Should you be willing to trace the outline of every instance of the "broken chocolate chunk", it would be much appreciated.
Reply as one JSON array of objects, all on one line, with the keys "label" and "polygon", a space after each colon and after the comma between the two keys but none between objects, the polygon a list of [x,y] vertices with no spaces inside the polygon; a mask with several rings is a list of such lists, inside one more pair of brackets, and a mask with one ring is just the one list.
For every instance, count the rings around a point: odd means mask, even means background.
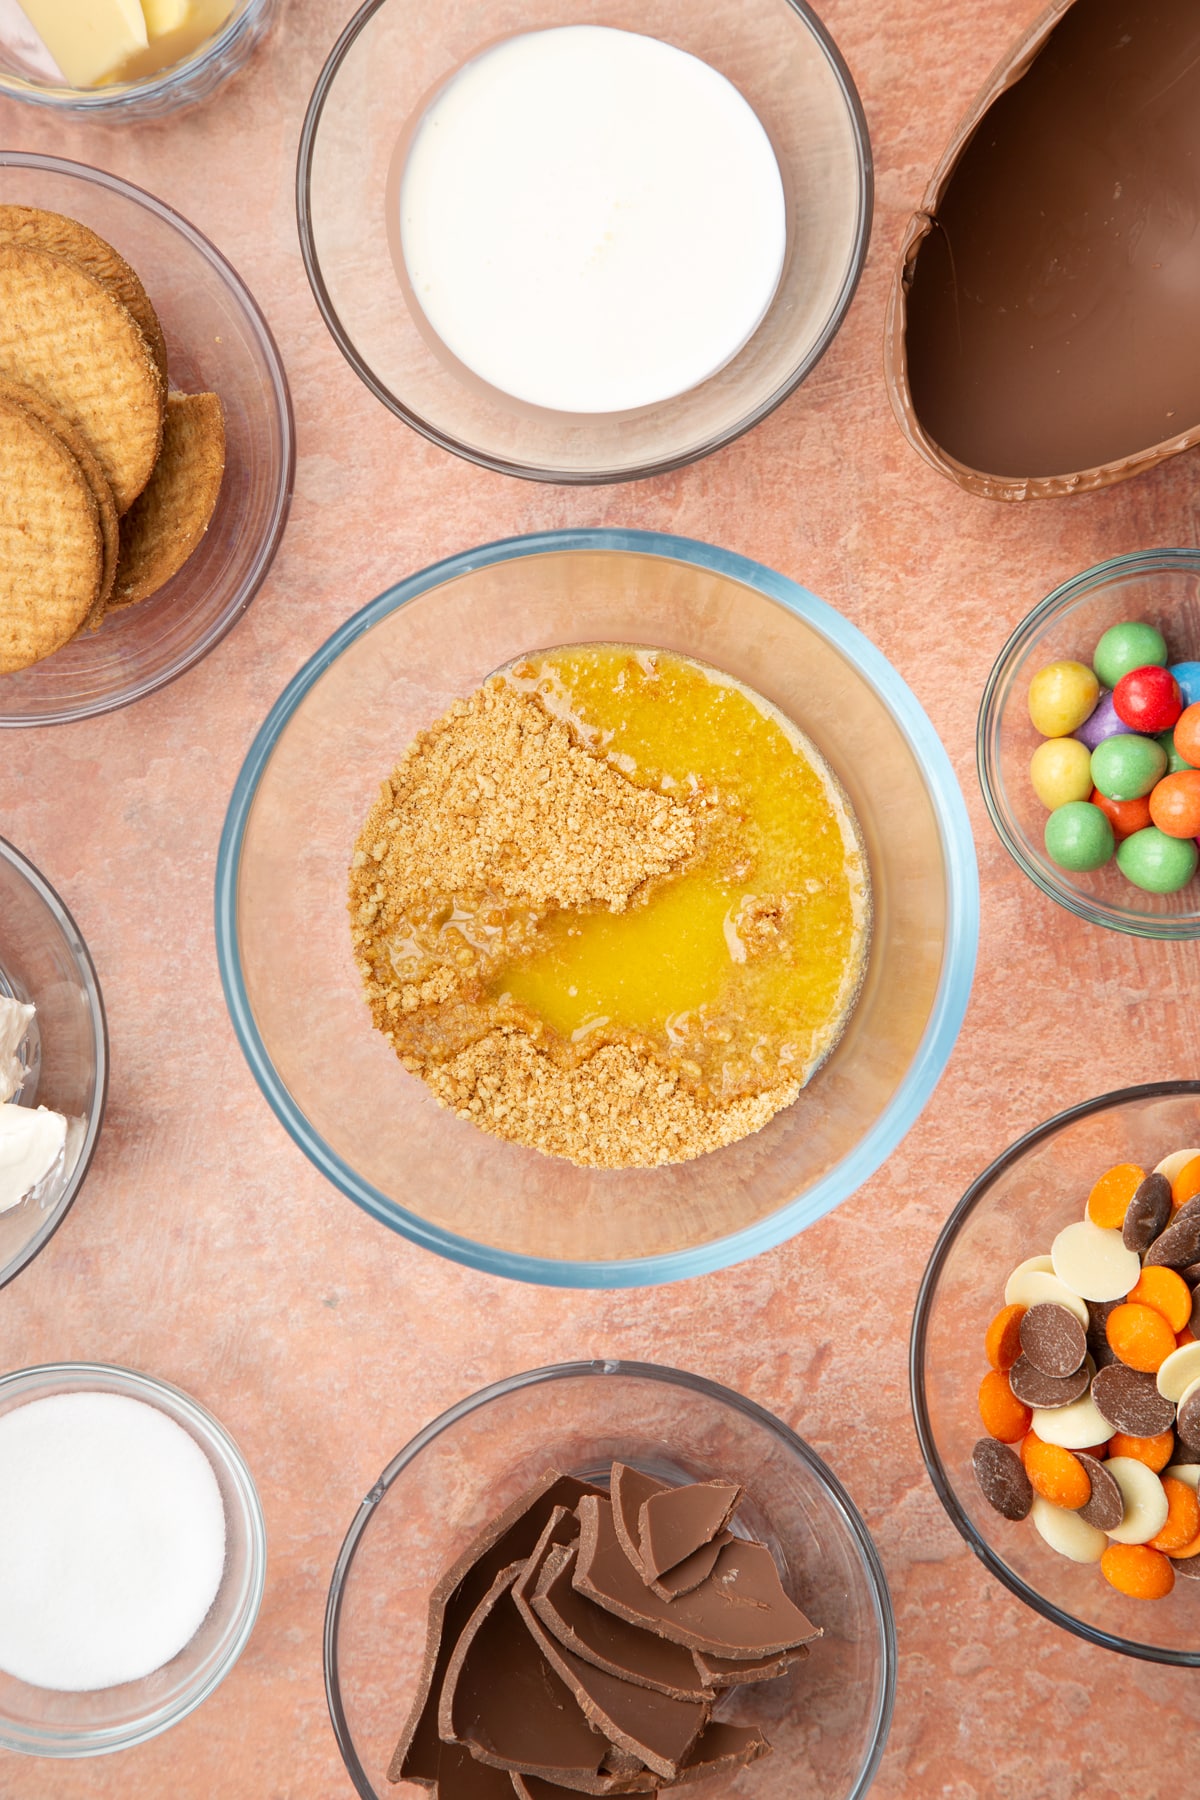
[{"label": "broken chocolate chunk", "polygon": [[661,1598],[669,1600],[691,1591],[708,1578],[724,1545],[732,1540],[733,1534],[723,1530],[711,1543],[703,1546],[674,1567],[648,1584]]},{"label": "broken chocolate chunk", "polygon": [[655,1495],[667,1491],[666,1485],[625,1464],[613,1462],[610,1493],[617,1538],[628,1559],[644,1580],[648,1580],[642,1563],[640,1545],[640,1514],[642,1505]]},{"label": "broken chocolate chunk", "polygon": [[725,1530],[742,1495],[741,1487],[719,1482],[698,1482],[664,1490],[647,1498],[640,1507],[638,1540],[640,1559],[648,1580],[655,1580],[691,1558]]},{"label": "broken chocolate chunk", "polygon": [[791,1668],[793,1664],[806,1658],[809,1653],[807,1644],[790,1651],[744,1661],[717,1657],[701,1651],[691,1652],[705,1685],[715,1690],[737,1685],[774,1680]]},{"label": "broken chocolate chunk", "polygon": [[551,1551],[543,1563],[531,1603],[541,1622],[565,1648],[609,1673],[678,1698],[700,1698],[712,1684],[706,1682],[692,1652],[595,1605],[573,1587],[572,1578],[576,1552],[572,1546]]}]

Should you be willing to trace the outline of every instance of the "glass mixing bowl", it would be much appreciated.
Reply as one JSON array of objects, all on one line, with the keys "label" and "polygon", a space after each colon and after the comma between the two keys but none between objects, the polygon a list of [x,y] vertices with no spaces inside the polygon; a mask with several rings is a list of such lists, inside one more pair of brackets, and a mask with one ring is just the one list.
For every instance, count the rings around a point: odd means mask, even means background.
[{"label": "glass mixing bowl", "polygon": [[1200,1143],[1200,1081],[1178,1080],[1118,1090],[1062,1112],[1018,1140],[979,1176],[956,1207],[937,1241],[918,1294],[910,1350],[911,1395],[918,1437],[930,1478],[953,1524],[990,1573],[1043,1617],[1093,1644],[1148,1660],[1200,1668],[1200,1582],[1180,1579],[1170,1595],[1154,1604],[1128,1599],[1106,1583],[1096,1566],[1073,1564],[1045,1544],[1030,1521],[1007,1522],[983,1499],[974,1476],[971,1451],[984,1432],[977,1408],[978,1386],[989,1365],[983,1350],[986,1327],[1001,1305],[1008,1273],[1030,1256],[1047,1253],[1057,1231],[1081,1218],[1090,1188],[1107,1168],[1128,1161],[1148,1170],[1175,1149]]},{"label": "glass mixing bowl", "polygon": [[[318,80],[303,128],[298,165],[297,206],[302,251],[317,303],[338,346],[369,389],[402,419],[444,448],[499,472],[560,483],[618,482],[682,466],[731,441],[764,417],[799,385],[833,339],[852,297],[867,254],[872,202],[871,156],[866,121],[851,77],[825,27],[803,0],[642,0],[523,0],[448,0],[433,8],[418,0],[368,0],[342,32]],[[779,286],[763,322],[731,362],[692,390],[658,404],[610,414],[570,415],[519,402],[471,374],[426,336],[406,301],[388,239],[404,140],[439,86],[477,52],[514,33],[579,23],[620,28],[659,38],[706,61],[733,82],[761,119],[778,159],[788,211],[788,251]]]},{"label": "glass mixing bowl", "polygon": [[94,966],[75,921],[43,876],[11,845],[0,837],[0,995],[36,1006],[36,1016],[22,1054],[27,1073],[19,1097],[25,1105],[43,1104],[69,1119],[66,1153],[62,1167],[14,1207],[0,1213],[0,1287],[20,1272],[42,1249],[63,1220],[85,1180],[99,1136],[107,1094],[108,1050],[104,1009]]},{"label": "glass mixing bowl", "polygon": [[1002,842],[1024,872],[1044,892],[1081,919],[1135,936],[1180,939],[1200,936],[1200,878],[1173,895],[1155,895],[1138,890],[1124,878],[1114,860],[1095,872],[1075,874],[1056,867],[1043,848],[1047,813],[1028,780],[1029,760],[1042,739],[1028,717],[1028,695],[1031,679],[1043,665],[1063,658],[1090,664],[1098,638],[1112,624],[1135,618],[1158,626],[1175,662],[1200,660],[1200,550],[1166,549],[1120,556],[1100,564],[1067,581],[1039,603],[1013,633],[997,659],[985,688],[978,717],[977,764],[985,804]]},{"label": "glass mixing bowl", "polygon": [[[670,1280],[724,1266],[785,1240],[853,1193],[890,1153],[929,1099],[955,1041],[971,985],[978,926],[977,874],[965,809],[944,749],[913,696],[879,652],[838,614],[791,581],[745,559],[698,543],[647,532],[591,530],[546,533],[471,550],[402,581],[344,624],[291,682],[264,722],[235,786],[217,861],[217,944],[226,997],[242,1048],[275,1113],[318,1168],[375,1217],[439,1253],[497,1273],[560,1285],[616,1286]],[[798,1101],[753,1136],[692,1162],[652,1170],[590,1171],[495,1138],[441,1109],[372,1027],[351,953],[345,886],[353,842],[382,781],[419,730],[517,654],[570,641],[632,642],[688,653],[747,683],[806,731],[843,781],[862,828],[872,873],[876,924],[863,994],[838,1048]]]},{"label": "glass mixing bowl", "polygon": [[734,1690],[733,1720],[762,1725],[773,1753],[719,1790],[751,1800],[849,1800],[867,1793],[882,1755],[891,1719],[896,1675],[895,1633],[888,1590],[878,1555],[854,1505],[821,1459],[778,1419],[748,1399],[698,1376],[652,1365],[596,1360],[520,1374],[475,1394],[436,1419],[394,1458],[360,1506],[333,1572],[324,1628],[326,1687],[334,1731],[361,1800],[410,1795],[416,1790],[386,1782],[386,1770],[421,1669],[430,1588],[480,1530],[551,1467],[589,1478],[606,1478],[613,1459],[630,1462],[665,1481],[721,1479],[744,1485],[746,1497],[737,1518],[773,1551],[787,1589],[825,1634],[793,1671],[756,1691]]},{"label": "glass mixing bowl", "polygon": [[104,237],[136,269],[160,318],[167,343],[171,387],[219,393],[226,417],[226,467],[216,510],[201,543],[177,574],[152,598],[111,613],[97,633],[84,632],[55,654],[20,672],[0,676],[0,728],[72,721],[114,710],[166,685],[205,656],[236,623],[262,585],[285,527],[294,476],[294,432],[286,377],[268,325],[234,270],[200,233],[160,201],[111,174],[55,158],[0,149],[0,204],[34,206],[74,218]]},{"label": "glass mixing bowl", "polygon": [[207,1616],[191,1641],[167,1664],[140,1680],[88,1692],[60,1692],[32,1686],[0,1670],[0,1746],[41,1757],[76,1758],[103,1754],[141,1743],[174,1725],[207,1698],[231,1670],[249,1639],[263,1594],[266,1562],[265,1523],[252,1476],[231,1436],[198,1402],[166,1382],[131,1370],[99,1364],[67,1363],[30,1368],[0,1377],[0,1414],[32,1401],[63,1393],[100,1392],[128,1397],[155,1407],[192,1437],[211,1464],[224,1502],[226,1542],[222,1582]]}]

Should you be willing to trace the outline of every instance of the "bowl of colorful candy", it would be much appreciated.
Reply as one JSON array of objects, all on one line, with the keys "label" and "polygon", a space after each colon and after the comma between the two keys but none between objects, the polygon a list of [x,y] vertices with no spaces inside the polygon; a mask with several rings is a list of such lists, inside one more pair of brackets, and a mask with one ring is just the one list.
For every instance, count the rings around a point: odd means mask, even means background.
[{"label": "bowl of colorful candy", "polygon": [[976,758],[985,802],[1002,842],[1037,886],[1082,919],[1134,935],[1179,939],[1200,936],[1200,879],[1196,876],[1200,830],[1200,551],[1170,548],[1118,557],[1074,577],[1045,598],[1014,631],[989,676],[979,714]]},{"label": "bowl of colorful candy", "polygon": [[928,1473],[954,1525],[991,1574],[1044,1617],[1097,1645],[1149,1660],[1200,1668],[1200,1081],[1170,1081],[1105,1094],[1053,1117],[1011,1146],[970,1186],[938,1238],[918,1295],[909,1357],[914,1415]]}]

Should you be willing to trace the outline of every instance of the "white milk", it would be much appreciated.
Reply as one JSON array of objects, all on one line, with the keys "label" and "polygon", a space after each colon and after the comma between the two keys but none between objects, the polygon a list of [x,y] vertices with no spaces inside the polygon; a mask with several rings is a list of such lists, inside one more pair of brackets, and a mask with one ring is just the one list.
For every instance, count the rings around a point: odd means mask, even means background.
[{"label": "white milk", "polygon": [[482,379],[518,399],[562,412],[605,413],[654,404],[694,387],[728,363],[758,327],[778,286],[786,244],[785,202],[778,163],[759,119],[734,86],[706,63],[657,39],[605,27],[571,26],[513,36],[465,65],[436,96],[417,127],[400,184],[400,245],[413,292],[434,331],[453,355]]}]

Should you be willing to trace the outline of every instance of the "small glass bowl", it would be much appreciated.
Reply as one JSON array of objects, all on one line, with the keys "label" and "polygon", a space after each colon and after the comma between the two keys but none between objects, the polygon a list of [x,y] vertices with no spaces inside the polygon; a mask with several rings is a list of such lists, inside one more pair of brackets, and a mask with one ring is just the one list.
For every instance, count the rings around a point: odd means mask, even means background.
[{"label": "small glass bowl", "polygon": [[[978,923],[977,873],[965,807],[943,747],[913,696],[882,655],[836,612],[791,581],[743,558],[693,541],[646,532],[587,530],[544,533],[471,550],[402,581],[345,623],[292,681],[264,722],[236,784],[217,857],[217,948],[226,997],[243,1052],[278,1118],[317,1167],[371,1215],[437,1253],[510,1277],[568,1286],[622,1286],[674,1280],[726,1266],[785,1240],[851,1195],[889,1155],[929,1099],[954,1044],[972,982]],[[354,840],[383,779],[418,732],[498,668],[535,648],[587,641],[654,645],[698,658],[743,681],[806,731],[843,782],[865,836],[874,893],[874,933],[865,987],[839,1046],[798,1100],[751,1137],[690,1162],[653,1169],[587,1170],[487,1134],[440,1107],[371,1024],[351,950],[345,882]]]},{"label": "small glass bowl", "polygon": [[[701,458],[744,433],[791,394],[823,354],[845,315],[865,261],[872,209],[872,164],[866,120],[851,77],[827,30],[803,0],[652,0],[634,9],[614,0],[450,0],[433,9],[417,0],[368,0],[342,32],[316,85],[302,131],[296,203],[302,251],[317,303],[339,348],[375,397],[438,446],[501,473],[563,484],[616,482],[663,473]],[[779,160],[788,210],[788,250],[780,284],[764,320],[737,356],[708,380],[671,400],[621,413],[574,415],[525,404],[478,379],[428,339],[404,296],[390,245],[389,225],[402,142],[440,84],[480,50],[518,32],[580,24],[618,27],[658,38],[706,61],[734,83],[759,116]]]},{"label": "small glass bowl", "polygon": [[394,1458],[360,1506],[335,1566],[325,1615],[325,1676],[331,1719],[347,1769],[362,1800],[411,1793],[386,1782],[386,1769],[421,1669],[430,1589],[476,1534],[550,1468],[603,1481],[613,1460],[627,1461],[666,1481],[726,1479],[746,1488],[739,1519],[773,1551],[788,1590],[825,1634],[790,1673],[753,1691],[735,1690],[734,1722],[761,1723],[773,1753],[720,1789],[750,1800],[851,1800],[867,1793],[883,1753],[895,1698],[896,1648],[891,1603],[878,1554],[854,1505],[821,1459],[782,1422],[750,1400],[699,1376],[649,1364],[596,1361],[560,1365],[514,1376],[469,1397],[428,1425]]},{"label": "small glass bowl", "polygon": [[[0,96],[22,100],[53,109],[60,117],[96,119],[103,123],[151,120],[206,98],[247,61],[269,30],[278,9],[279,0],[234,0],[230,14],[218,30],[182,59],[150,75],[93,89],[79,89],[47,82],[36,57],[32,57],[15,35],[0,43]],[[31,28],[21,37],[34,38]]]},{"label": "small glass bowl", "polygon": [[173,1726],[205,1700],[228,1674],[247,1643],[263,1596],[266,1562],[265,1523],[253,1479],[235,1443],[221,1425],[191,1397],[160,1379],[118,1367],[66,1362],[30,1368],[0,1377],[0,1414],[32,1401],[63,1393],[100,1392],[128,1397],[151,1405],[186,1431],[210,1460],[225,1507],[226,1555],[220,1589],[199,1631],[176,1657],[144,1679],[90,1692],[62,1692],[34,1687],[0,1671],[0,1747],[41,1757],[76,1758],[105,1754],[141,1743]]},{"label": "small glass bowl", "polygon": [[1142,938],[1187,939],[1200,935],[1200,878],[1171,896],[1143,893],[1126,880],[1113,860],[1098,871],[1076,874],[1058,868],[1043,848],[1047,812],[1033,790],[1028,771],[1031,756],[1042,739],[1029,720],[1027,699],[1031,679],[1044,664],[1064,658],[1089,664],[1099,637],[1113,623],[1136,618],[1156,625],[1164,635],[1173,661],[1200,660],[1200,550],[1164,549],[1117,556],[1061,584],[1022,621],[1003,648],[986,683],[978,717],[977,766],[985,804],[1002,842],[1021,868],[1043,892],[1083,920]]},{"label": "small glass bowl", "polygon": [[1007,1522],[984,1500],[974,1476],[971,1451],[984,1432],[977,1408],[978,1386],[988,1367],[983,1345],[987,1325],[1003,1303],[1003,1286],[1011,1270],[1031,1255],[1046,1253],[1059,1229],[1082,1218],[1090,1187],[1107,1168],[1129,1161],[1149,1170],[1171,1151],[1200,1142],[1200,1081],[1179,1080],[1121,1089],[1063,1111],[1018,1140],[980,1175],[954,1209],[936,1243],[917,1298],[910,1349],[911,1396],[918,1438],[931,1480],[953,1524],[989,1573],[1043,1617],[1093,1644],[1143,1659],[1200,1669],[1200,1582],[1179,1580],[1170,1596],[1154,1604],[1128,1599],[1109,1585],[1096,1566],[1073,1564],[1045,1544],[1030,1521]]},{"label": "small glass bowl", "polygon": [[11,845],[0,837],[0,994],[37,1007],[36,1017],[23,1053],[27,1073],[18,1099],[23,1105],[45,1105],[68,1118],[67,1147],[63,1165],[19,1204],[0,1213],[0,1287],[17,1275],[43,1248],[63,1220],[85,1180],[99,1137],[107,1093],[108,1050],[104,1008],[94,966],[78,927],[57,894],[34,867]]},{"label": "small glass bowl", "polygon": [[163,203],[111,174],[56,158],[0,149],[0,204],[30,205],[74,217],[109,241],[138,273],[163,324],[173,387],[219,393],[226,414],[226,466],[216,512],[199,546],[173,579],[148,600],[112,613],[96,633],[83,632],[60,651],[25,670],[0,676],[0,727],[50,724],[86,718],[117,709],[162,687],[198,662],[226,635],[253,599],[271,564],[286,522],[294,475],[294,431],[286,377],[268,325],[234,270],[204,237]]}]

